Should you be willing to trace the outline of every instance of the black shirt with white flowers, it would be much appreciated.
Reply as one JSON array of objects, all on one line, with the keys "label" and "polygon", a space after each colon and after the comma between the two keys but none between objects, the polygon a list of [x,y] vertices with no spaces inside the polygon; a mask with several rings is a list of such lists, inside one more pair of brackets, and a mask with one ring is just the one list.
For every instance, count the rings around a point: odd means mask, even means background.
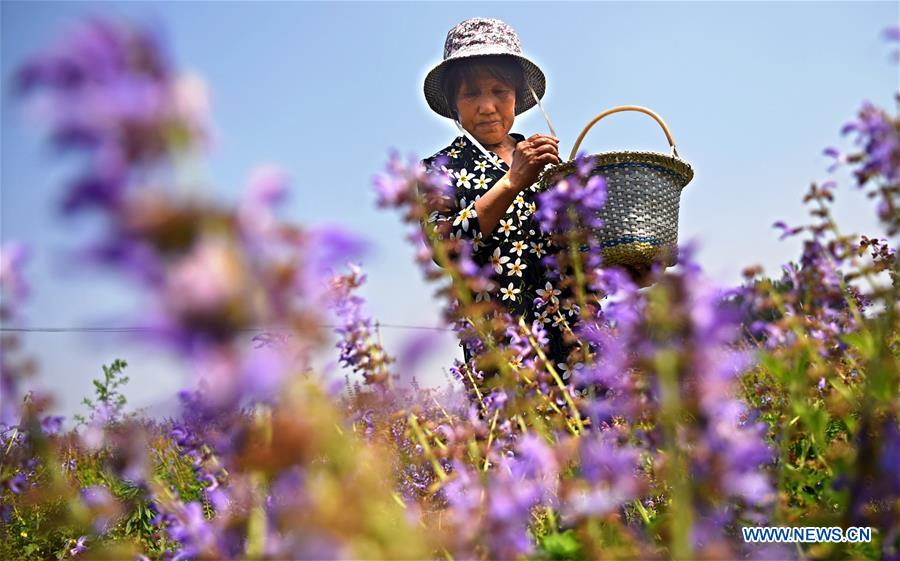
[{"label": "black shirt with white flowers", "polygon": [[[492,270],[492,286],[475,295],[476,300],[489,300],[497,302],[514,314],[523,316],[529,326],[533,320],[541,321],[548,332],[551,343],[549,351],[555,362],[563,362],[561,328],[563,317],[572,325],[578,313],[577,307],[560,301],[561,291],[558,287],[557,275],[548,275],[547,266],[540,260],[550,252],[556,251],[547,234],[543,232],[534,216],[537,209],[537,194],[540,190],[537,182],[520,192],[489,236],[483,236],[474,204],[509,171],[509,167],[495,152],[489,152],[490,160],[466,136],[458,136],[451,145],[422,161],[428,172],[444,171],[450,183],[447,191],[454,194],[454,200],[431,211],[428,222],[439,239],[448,235],[472,243],[473,261],[481,266],[490,263]],[[524,135],[511,133],[517,142],[524,140]],[[438,167],[438,158],[447,159],[443,168]],[[536,298],[546,303],[539,307],[535,303]]]}]

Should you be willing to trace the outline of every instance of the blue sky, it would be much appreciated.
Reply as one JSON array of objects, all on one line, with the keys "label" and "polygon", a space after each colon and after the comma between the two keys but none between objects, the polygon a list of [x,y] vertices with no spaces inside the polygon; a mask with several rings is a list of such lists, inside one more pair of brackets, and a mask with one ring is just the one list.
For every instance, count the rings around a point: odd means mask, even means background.
[{"label": "blue sky", "polygon": [[[622,104],[648,105],[670,125],[682,157],[694,166],[695,178],[682,195],[680,239],[699,242],[699,259],[711,276],[724,283],[736,283],[743,266],[759,262],[770,272],[798,254],[798,242],[779,242],[773,221],[800,222],[806,215],[800,199],[810,182],[827,178],[826,145],[849,146],[838,132],[865,98],[889,108],[899,79],[880,31],[900,19],[895,2],[365,3],[186,2],[146,3],[2,2],[2,190],[0,194],[0,237],[30,243],[35,255],[27,270],[34,293],[24,312],[32,326],[121,325],[121,313],[139,306],[140,297],[112,275],[73,269],[63,258],[97,227],[89,221],[61,222],[52,211],[67,169],[49,156],[41,134],[28,128],[8,90],[8,77],[23,57],[52,41],[71,20],[87,15],[119,16],[161,24],[179,68],[200,74],[210,87],[218,143],[208,162],[208,176],[222,198],[235,199],[250,169],[262,162],[278,163],[292,175],[296,190],[282,217],[305,224],[338,224],[370,238],[372,251],[363,263],[369,277],[369,310],[384,323],[435,326],[439,309],[415,267],[397,215],[375,209],[370,177],[382,169],[390,148],[425,157],[446,146],[457,133],[451,122],[430,112],[421,93],[424,74],[440,60],[446,30],[465,18],[480,16],[503,18],[518,31],[526,54],[542,67],[549,81],[544,103],[567,154],[583,125],[603,109]],[[72,414],[104,362],[126,358],[132,378],[126,392],[132,404],[150,406],[186,384],[187,374],[172,358],[106,334],[27,334],[26,348],[40,359],[43,383],[57,391],[59,412]],[[666,149],[664,135],[652,120],[641,114],[617,114],[599,123],[590,133],[583,147],[593,152],[617,149]],[[848,189],[838,192],[837,214],[846,231],[877,232],[868,200]],[[459,349],[449,334],[418,375],[428,383],[437,383]],[[527,135],[547,129],[538,109],[519,115],[512,130]],[[389,352],[414,331],[384,330]]]}]

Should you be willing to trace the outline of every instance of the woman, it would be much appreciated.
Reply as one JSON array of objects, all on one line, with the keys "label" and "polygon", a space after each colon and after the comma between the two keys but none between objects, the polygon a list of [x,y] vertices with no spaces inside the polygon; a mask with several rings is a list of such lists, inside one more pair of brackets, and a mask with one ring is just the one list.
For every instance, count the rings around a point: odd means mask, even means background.
[{"label": "woman", "polygon": [[[461,133],[450,145],[423,161],[427,170],[447,173],[452,200],[432,212],[428,220],[438,238],[454,237],[471,244],[473,262],[491,265],[493,286],[475,297],[497,302],[513,314],[523,316],[529,326],[536,319],[547,329],[549,344],[545,350],[555,363],[566,362],[560,325],[578,315],[577,308],[561,301],[558,282],[540,260],[554,248],[534,217],[536,209],[537,178],[545,166],[559,163],[558,139],[553,135],[537,134],[528,137],[510,132],[516,116],[538,103],[545,90],[545,75],[536,65],[522,55],[519,40],[514,30],[501,20],[474,18],[462,22],[449,31],[445,44],[444,60],[428,73],[423,90],[429,106],[440,115],[453,119]],[[464,344],[466,359],[470,359],[474,351]]]}]

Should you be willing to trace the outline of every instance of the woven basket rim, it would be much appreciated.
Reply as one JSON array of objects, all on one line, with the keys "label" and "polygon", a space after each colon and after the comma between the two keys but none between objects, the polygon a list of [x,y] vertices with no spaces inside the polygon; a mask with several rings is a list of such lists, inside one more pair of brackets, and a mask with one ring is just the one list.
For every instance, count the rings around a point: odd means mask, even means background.
[{"label": "woven basket rim", "polygon": [[[690,164],[680,158],[662,152],[639,150],[617,150],[594,153],[587,155],[595,159],[595,167],[603,166],[618,163],[629,163],[629,159],[648,160],[652,163],[673,172],[681,178],[681,190],[693,179],[694,171]],[[547,169],[538,177],[538,182],[542,187],[547,188],[546,181],[549,171],[574,166],[576,160],[569,160]],[[649,163],[645,161],[639,163]]]}]

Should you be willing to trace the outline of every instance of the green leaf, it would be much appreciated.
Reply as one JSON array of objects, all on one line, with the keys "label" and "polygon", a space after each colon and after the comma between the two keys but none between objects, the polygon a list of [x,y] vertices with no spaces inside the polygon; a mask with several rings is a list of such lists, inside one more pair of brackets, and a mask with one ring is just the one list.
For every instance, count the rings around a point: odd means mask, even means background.
[{"label": "green leaf", "polygon": [[555,533],[549,534],[541,541],[540,548],[543,554],[540,558],[552,560],[578,560],[583,559],[580,545],[573,531],[569,530],[562,533]]},{"label": "green leaf", "polygon": [[849,346],[859,350],[862,355],[867,358],[870,358],[874,356],[876,352],[876,348],[875,341],[871,334],[867,331],[859,331],[844,335],[842,338]]}]

